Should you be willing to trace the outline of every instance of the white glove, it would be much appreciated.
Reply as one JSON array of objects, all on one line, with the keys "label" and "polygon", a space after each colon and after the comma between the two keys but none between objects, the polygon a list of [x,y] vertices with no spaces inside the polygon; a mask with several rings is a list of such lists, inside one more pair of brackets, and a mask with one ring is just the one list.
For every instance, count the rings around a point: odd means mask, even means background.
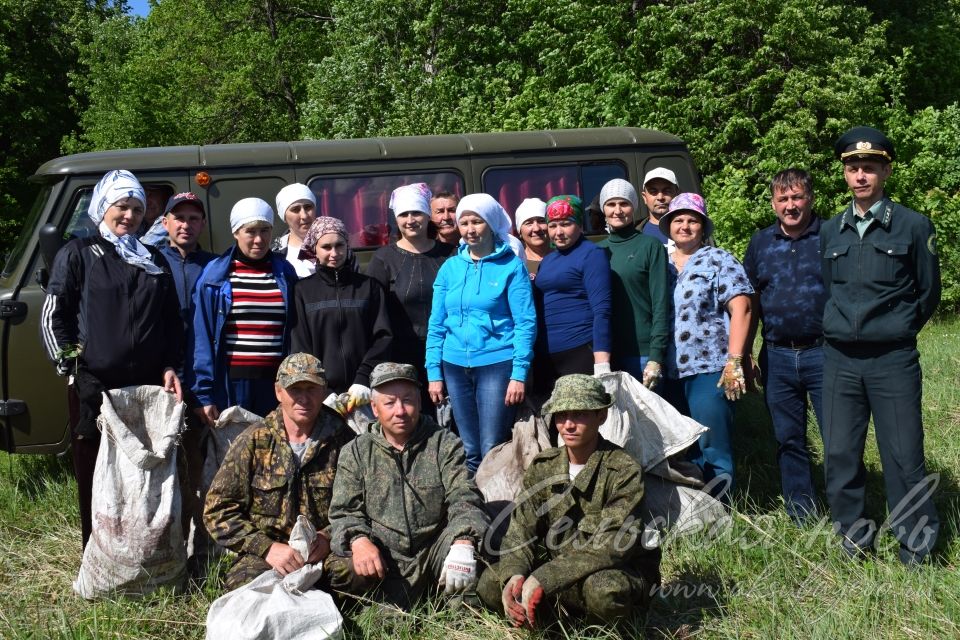
[{"label": "white glove", "polygon": [[661,365],[653,360],[647,362],[642,375],[642,384],[649,389],[653,389],[658,383],[662,375]]},{"label": "white glove", "polygon": [[439,580],[440,585],[445,585],[445,593],[449,594],[465,591],[475,585],[477,580],[477,565],[474,553],[474,547],[470,544],[453,544],[445,559]]},{"label": "white glove", "polygon": [[366,405],[370,403],[371,391],[369,387],[355,383],[349,387],[347,393],[348,397],[347,406],[347,413],[351,412],[355,409],[360,406]]},{"label": "white glove", "polygon": [[611,367],[609,362],[595,362],[593,366],[594,366],[594,376],[598,376],[602,374],[606,374],[611,373]]}]

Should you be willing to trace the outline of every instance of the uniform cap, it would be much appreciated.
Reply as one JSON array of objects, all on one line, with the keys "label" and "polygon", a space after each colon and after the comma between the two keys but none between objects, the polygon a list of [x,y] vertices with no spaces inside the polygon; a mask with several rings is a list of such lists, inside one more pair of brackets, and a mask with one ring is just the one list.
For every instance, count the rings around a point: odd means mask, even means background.
[{"label": "uniform cap", "polygon": [[583,374],[570,374],[557,379],[551,396],[543,406],[541,411],[545,415],[565,411],[597,410],[609,407],[613,404],[612,396],[607,393],[601,381],[595,377]]},{"label": "uniform cap", "polygon": [[191,192],[183,192],[171,196],[168,200],[163,211],[163,215],[170,213],[174,208],[183,203],[191,203],[198,207],[206,215],[205,209],[200,198]]},{"label": "uniform cap", "polygon": [[669,232],[672,219],[681,213],[692,213],[698,215],[701,219],[704,228],[703,238],[711,237],[713,233],[713,224],[707,214],[707,207],[704,199],[701,195],[694,193],[686,192],[678,195],[670,202],[667,214],[660,219],[658,226],[661,232],[669,238],[670,236]]},{"label": "uniform cap", "polygon": [[399,380],[409,381],[419,387],[421,386],[419,380],[417,370],[413,365],[389,362],[385,362],[375,366],[370,375],[369,381],[371,388],[376,388],[388,382]]},{"label": "uniform cap", "polygon": [[309,353],[297,353],[287,356],[281,363],[277,373],[276,382],[285,389],[298,382],[310,382],[317,385],[326,386],[325,372],[319,359]]},{"label": "uniform cap", "polygon": [[874,128],[865,126],[858,126],[850,129],[837,139],[834,146],[835,156],[842,161],[857,159],[881,159],[891,162],[895,159],[894,146],[884,133]]},{"label": "uniform cap", "polygon": [[679,188],[679,185],[675,174],[673,171],[663,167],[658,167],[647,172],[643,180],[642,186],[645,187],[651,180],[659,178],[667,181]]}]

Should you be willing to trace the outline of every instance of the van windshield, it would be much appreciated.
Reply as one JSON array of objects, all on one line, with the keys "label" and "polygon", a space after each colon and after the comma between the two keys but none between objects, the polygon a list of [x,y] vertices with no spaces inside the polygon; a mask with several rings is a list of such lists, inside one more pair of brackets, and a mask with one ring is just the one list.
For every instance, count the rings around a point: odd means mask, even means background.
[{"label": "van windshield", "polygon": [[52,190],[52,186],[48,185],[42,188],[33,205],[20,231],[19,237],[13,248],[7,255],[2,273],[0,273],[0,279],[6,280],[14,273],[27,247],[34,235],[33,233],[45,204]]}]

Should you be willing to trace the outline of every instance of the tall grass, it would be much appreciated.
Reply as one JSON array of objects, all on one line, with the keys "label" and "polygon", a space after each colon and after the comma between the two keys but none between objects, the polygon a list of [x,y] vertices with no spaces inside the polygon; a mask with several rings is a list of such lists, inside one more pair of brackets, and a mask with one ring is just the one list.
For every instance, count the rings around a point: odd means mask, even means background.
[{"label": "tall grass", "polygon": [[[888,533],[878,539],[877,554],[862,562],[849,561],[839,549],[827,519],[798,529],[781,508],[773,434],[760,396],[748,396],[738,408],[736,442],[739,488],[730,529],[665,540],[663,568],[664,590],[652,605],[648,620],[635,620],[618,628],[589,626],[571,618],[536,636],[583,640],[625,637],[670,638],[870,638],[960,638],[960,488],[960,321],[950,320],[931,324],[921,336],[928,471],[941,475],[936,501],[942,520],[940,541],[932,564],[912,571],[897,562],[897,543]],[[76,597],[70,588],[80,561],[79,522],[69,461],[52,457],[0,456],[0,638],[87,639],[152,638],[167,640],[203,638],[207,607],[221,592],[213,580],[180,597],[162,592],[139,600],[121,599],[88,603]],[[411,613],[388,621],[370,611],[349,619],[347,638],[495,639],[517,637],[494,612],[449,611],[432,599]],[[878,454],[872,432],[867,446],[868,510],[881,522],[886,509]],[[808,430],[822,491],[822,444],[812,419]]]}]

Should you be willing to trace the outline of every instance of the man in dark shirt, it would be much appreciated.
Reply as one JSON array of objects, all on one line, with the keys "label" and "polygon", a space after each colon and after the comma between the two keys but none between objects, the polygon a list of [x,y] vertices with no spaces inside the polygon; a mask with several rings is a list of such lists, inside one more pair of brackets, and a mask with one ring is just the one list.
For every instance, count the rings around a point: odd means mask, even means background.
[{"label": "man in dark shirt", "polygon": [[823,278],[828,294],[823,317],[824,349],[823,430],[827,496],[836,531],[843,537],[843,547],[851,556],[860,557],[872,548],[878,527],[865,511],[866,470],[862,459],[869,417],[873,417],[890,514],[883,527],[889,527],[900,543],[899,560],[913,566],[927,558],[937,539],[940,522],[931,496],[937,479],[926,475],[921,410],[922,380],[916,336],[935,311],[940,299],[941,286],[934,227],[928,218],[888,199],[883,191],[895,157],[893,145],[881,131],[867,127],[854,127],[838,139],[834,149],[854,199],[841,214],[822,224],[821,239]]},{"label": "man in dark shirt", "polygon": [[821,323],[826,294],[821,275],[820,256],[820,220],[812,211],[814,199],[811,176],[805,171],[792,167],[778,173],[771,182],[771,202],[777,218],[776,222],[753,235],[745,256],[744,268],[756,292],[758,313],[753,316],[763,321],[763,345],[759,356],[765,397],[778,445],[777,458],[781,474],[781,487],[787,513],[797,523],[817,512],[806,434],[808,394],[818,421],[822,425],[821,397],[823,368],[823,343]]}]

